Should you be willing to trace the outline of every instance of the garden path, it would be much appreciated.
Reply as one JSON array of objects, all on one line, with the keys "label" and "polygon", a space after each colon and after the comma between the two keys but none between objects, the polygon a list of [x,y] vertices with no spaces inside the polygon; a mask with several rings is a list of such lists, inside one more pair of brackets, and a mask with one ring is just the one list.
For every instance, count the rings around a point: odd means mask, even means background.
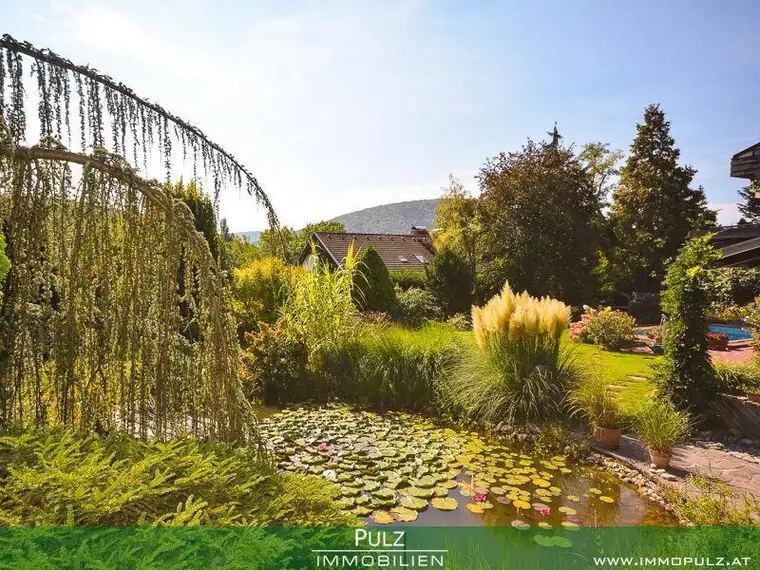
[{"label": "garden path", "polygon": [[746,454],[737,453],[714,447],[710,442],[696,442],[692,444],[674,446],[670,469],[666,471],[652,469],[646,449],[637,438],[627,435],[622,435],[618,449],[612,451],[597,449],[596,450],[621,461],[649,476],[656,477],[673,484],[683,483],[687,476],[701,474],[722,481],[739,496],[749,493],[760,501],[760,457]]}]

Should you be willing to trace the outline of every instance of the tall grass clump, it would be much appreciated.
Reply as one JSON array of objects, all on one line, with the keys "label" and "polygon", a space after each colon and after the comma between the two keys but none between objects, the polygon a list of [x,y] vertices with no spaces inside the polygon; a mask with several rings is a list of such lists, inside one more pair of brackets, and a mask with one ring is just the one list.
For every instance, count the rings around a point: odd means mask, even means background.
[{"label": "tall grass clump", "polygon": [[343,347],[329,356],[325,368],[336,393],[341,399],[386,410],[424,411],[432,407],[437,408],[439,401],[436,388],[440,379],[446,372],[461,349],[460,335],[452,326],[441,323],[429,323],[416,331],[396,326],[380,330],[367,328],[363,334],[345,343]]},{"label": "tall grass clump", "polygon": [[346,257],[341,267],[335,269],[322,260],[318,260],[309,272],[303,274],[296,281],[291,294],[283,310],[283,315],[288,333],[292,338],[306,347],[309,364],[313,367],[331,349],[338,347],[356,332],[357,322],[354,316],[355,308],[352,295],[357,268],[352,243],[348,249]]},{"label": "tall grass clump", "polygon": [[463,355],[442,382],[443,394],[453,409],[468,418],[483,421],[505,421],[510,422],[535,421],[557,416],[567,382],[573,375],[573,366],[568,354],[560,350],[561,333],[569,326],[570,308],[559,301],[546,297],[537,299],[524,292],[516,295],[506,283],[500,294],[496,295],[484,307],[472,307],[472,319],[477,347]]}]

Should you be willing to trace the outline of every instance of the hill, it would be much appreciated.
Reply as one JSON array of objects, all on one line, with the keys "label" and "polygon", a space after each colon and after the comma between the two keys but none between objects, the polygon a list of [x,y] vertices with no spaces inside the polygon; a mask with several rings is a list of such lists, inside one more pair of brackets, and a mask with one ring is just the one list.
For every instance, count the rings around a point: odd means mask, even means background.
[{"label": "hill", "polygon": [[250,243],[255,244],[258,242],[261,232],[262,231],[247,231],[245,232],[236,232],[235,235],[243,237]]},{"label": "hill", "polygon": [[429,229],[433,229],[434,213],[437,199],[429,199],[394,203],[377,206],[341,215],[332,219],[344,224],[347,232],[362,233],[408,233],[412,225],[424,226]]}]

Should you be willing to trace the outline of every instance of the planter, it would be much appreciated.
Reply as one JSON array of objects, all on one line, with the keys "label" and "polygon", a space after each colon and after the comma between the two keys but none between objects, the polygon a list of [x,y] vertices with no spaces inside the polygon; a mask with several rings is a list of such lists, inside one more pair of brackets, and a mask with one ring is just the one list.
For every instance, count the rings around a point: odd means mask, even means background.
[{"label": "planter", "polygon": [[760,393],[747,393],[746,396],[748,401],[756,403],[760,403]]},{"label": "planter", "polygon": [[596,444],[605,449],[613,449],[617,448],[621,433],[621,428],[610,428],[594,427],[592,439]]},{"label": "planter", "polygon": [[664,469],[668,467],[670,463],[671,458],[671,454],[663,454],[651,448],[648,448],[648,451],[651,463],[655,465],[658,469]]}]

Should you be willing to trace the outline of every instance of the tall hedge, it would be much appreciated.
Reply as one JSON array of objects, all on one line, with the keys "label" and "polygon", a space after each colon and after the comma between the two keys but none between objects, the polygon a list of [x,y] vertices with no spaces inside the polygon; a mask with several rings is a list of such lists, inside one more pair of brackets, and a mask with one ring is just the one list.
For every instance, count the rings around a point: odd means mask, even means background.
[{"label": "tall hedge", "polygon": [[443,248],[434,255],[426,269],[427,277],[427,289],[434,295],[447,317],[459,313],[470,313],[473,299],[474,279],[470,265],[451,248]]},{"label": "tall hedge", "polygon": [[717,378],[708,353],[707,339],[708,329],[706,314],[712,300],[712,289],[714,282],[714,271],[711,267],[719,255],[710,244],[710,235],[701,238],[692,239],[682,248],[677,257],[667,268],[661,300],[663,310],[668,318],[664,333],[664,360],[657,370],[656,379],[660,391],[669,397],[677,408],[703,412],[717,391]]},{"label": "tall hedge", "polygon": [[396,307],[397,302],[395,290],[386,266],[376,249],[370,245],[361,249],[356,260],[359,274],[355,277],[354,286],[354,301],[359,308],[364,311],[375,311],[392,313]]}]

